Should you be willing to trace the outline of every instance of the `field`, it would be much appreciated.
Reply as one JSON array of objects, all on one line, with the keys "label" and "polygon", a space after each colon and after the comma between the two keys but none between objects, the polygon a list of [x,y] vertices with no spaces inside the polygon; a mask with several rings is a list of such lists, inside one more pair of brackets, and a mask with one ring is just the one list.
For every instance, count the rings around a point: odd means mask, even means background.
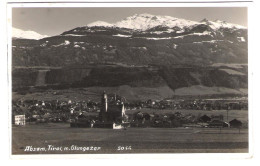
[{"label": "field", "polygon": [[126,130],[118,130],[95,128],[70,128],[69,123],[51,123],[47,124],[30,124],[22,127],[12,126],[12,154],[74,154],[97,153],[217,153],[221,152],[234,153],[244,153],[248,152],[248,129],[237,130],[239,129],[224,128],[220,129],[216,128],[129,128]]}]

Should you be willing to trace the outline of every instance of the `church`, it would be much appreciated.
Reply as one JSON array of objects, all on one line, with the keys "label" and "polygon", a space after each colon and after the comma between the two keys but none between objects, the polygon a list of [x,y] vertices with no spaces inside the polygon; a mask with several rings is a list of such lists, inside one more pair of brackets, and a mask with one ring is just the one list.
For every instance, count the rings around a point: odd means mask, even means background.
[{"label": "church", "polygon": [[124,104],[123,99],[115,94],[114,96],[109,99],[108,96],[105,91],[104,91],[101,97],[101,106],[99,116],[99,121],[102,123],[112,123],[119,124],[124,123],[125,117],[126,117],[125,112]]}]

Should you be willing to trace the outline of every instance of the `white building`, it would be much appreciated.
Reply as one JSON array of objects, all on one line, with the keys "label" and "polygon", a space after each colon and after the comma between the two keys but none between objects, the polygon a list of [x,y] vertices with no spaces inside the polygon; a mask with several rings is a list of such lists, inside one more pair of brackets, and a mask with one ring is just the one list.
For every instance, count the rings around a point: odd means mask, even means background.
[{"label": "white building", "polygon": [[25,115],[15,115],[15,125],[25,125]]}]

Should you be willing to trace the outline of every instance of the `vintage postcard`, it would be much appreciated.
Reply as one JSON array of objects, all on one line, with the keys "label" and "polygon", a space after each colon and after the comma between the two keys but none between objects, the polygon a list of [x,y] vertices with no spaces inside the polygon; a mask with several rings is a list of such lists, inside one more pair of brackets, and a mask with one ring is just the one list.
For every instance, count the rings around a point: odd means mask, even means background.
[{"label": "vintage postcard", "polygon": [[11,91],[10,121],[11,131],[11,155],[58,154],[144,154],[227,153],[236,154],[249,153],[248,66],[248,6],[230,6],[218,4],[189,6],[177,4],[136,5],[91,3],[80,4],[54,4],[12,3],[8,5],[11,21],[9,28],[10,32],[9,39],[10,43],[8,58],[10,71]]}]

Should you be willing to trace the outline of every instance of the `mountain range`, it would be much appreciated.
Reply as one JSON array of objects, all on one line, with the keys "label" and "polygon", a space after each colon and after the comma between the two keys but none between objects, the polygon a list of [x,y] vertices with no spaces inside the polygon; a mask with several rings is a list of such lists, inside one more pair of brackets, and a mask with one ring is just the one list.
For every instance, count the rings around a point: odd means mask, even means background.
[{"label": "mountain range", "polygon": [[[12,51],[13,55],[12,62],[13,67],[35,67],[39,66],[52,67],[60,67],[64,69],[52,70],[46,74],[46,78],[47,84],[68,83],[72,83],[78,86],[119,86],[123,85],[136,86],[166,86],[175,89],[197,85],[211,87],[219,86],[238,89],[247,88],[247,73],[248,49],[247,28],[239,25],[233,24],[218,20],[212,21],[205,19],[199,22],[176,18],[169,16],[162,16],[147,14],[137,14],[115,23],[109,23],[102,21],[97,21],[84,26],[75,28],[64,32],[59,35],[47,37],[40,37],[35,40],[29,39],[13,38],[12,43]],[[28,75],[28,70],[24,70],[27,74],[16,75],[15,83],[22,82],[22,76],[37,79],[37,76],[32,77]],[[84,68],[95,64],[103,67],[87,67],[89,71],[85,71],[80,70],[81,76],[78,70],[69,70],[67,69]],[[119,76],[129,81],[118,80]],[[104,78],[111,79],[104,83]],[[26,86],[31,86],[36,80],[31,80],[32,84]],[[98,77],[95,75],[102,75],[103,77]],[[121,70],[116,72],[115,68]],[[57,76],[62,73],[64,76]]]},{"label": "mountain range", "polygon": [[202,24],[209,25],[212,29],[216,30],[222,28],[232,28],[241,29],[245,29],[247,28],[239,25],[228,23],[224,21],[217,20],[213,21],[210,21],[206,19],[204,19],[200,22],[192,21],[173,17],[169,16],[157,16],[149,14],[135,14],[135,15],[128,17],[125,19],[114,24],[112,24],[102,21],[98,21],[91,23],[86,26],[90,27],[101,26],[105,27],[122,28],[135,30],[144,31],[155,27],[160,26],[171,28],[177,27],[181,29],[190,28]]},{"label": "mountain range", "polygon": [[121,63],[135,65],[157,64],[161,65],[184,64],[193,64],[232,63],[247,63],[247,30],[245,27],[220,21],[209,21],[205,19],[200,22],[191,21],[167,16],[156,16],[148,14],[141,14],[129,17],[119,22],[112,24],[100,21],[95,22],[82,27],[78,27],[67,31],[59,35],[43,38],[39,40],[25,40],[19,39],[13,40],[13,54],[14,58],[13,65],[24,66],[22,65],[43,66],[64,66],[74,64],[105,63]]}]

